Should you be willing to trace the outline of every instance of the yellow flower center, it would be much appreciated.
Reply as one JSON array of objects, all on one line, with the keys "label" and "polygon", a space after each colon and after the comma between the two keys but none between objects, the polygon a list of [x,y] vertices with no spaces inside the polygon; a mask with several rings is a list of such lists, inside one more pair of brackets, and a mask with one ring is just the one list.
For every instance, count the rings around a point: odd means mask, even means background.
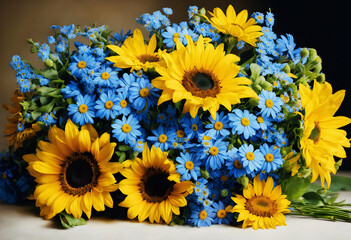
[{"label": "yellow flower center", "polygon": [[257,122],[260,123],[264,123],[264,119],[261,117],[257,117]]},{"label": "yellow flower center", "polygon": [[222,219],[226,217],[227,213],[224,209],[221,209],[217,211],[217,217],[220,219]]},{"label": "yellow flower center", "polygon": [[79,63],[78,61],[77,67],[81,69],[82,69],[86,67],[86,62],[82,61],[80,61]]},{"label": "yellow flower center", "polygon": [[194,165],[192,161],[187,161],[185,164],[185,168],[189,170],[192,170],[194,167]]},{"label": "yellow flower center", "polygon": [[223,175],[222,174],[220,178],[223,182],[227,182],[229,178],[227,176]]},{"label": "yellow flower center", "polygon": [[205,220],[207,217],[207,212],[204,210],[203,210],[199,213],[199,217],[201,220]]},{"label": "yellow flower center", "polygon": [[148,96],[149,96],[149,89],[148,88],[144,88],[139,91],[139,95],[144,98]]},{"label": "yellow flower center", "polygon": [[203,138],[203,140],[207,140],[207,141],[211,140],[211,137],[209,136],[204,135]]},{"label": "yellow flower center", "polygon": [[274,159],[274,155],[270,153],[269,153],[265,155],[265,160],[268,162],[272,162]]},{"label": "yellow flower center", "polygon": [[209,151],[210,151],[210,154],[214,156],[218,154],[219,152],[218,148],[214,146],[212,147],[211,147]]},{"label": "yellow flower center", "polygon": [[166,135],[165,134],[161,134],[158,139],[159,142],[161,143],[165,143],[167,140],[168,139]]},{"label": "yellow flower center", "polygon": [[250,122],[248,118],[243,117],[241,120],[241,124],[244,126],[249,126],[250,124]]},{"label": "yellow flower center", "polygon": [[4,181],[7,177],[7,174],[4,172],[3,171],[2,178]]},{"label": "yellow flower center", "polygon": [[198,126],[195,124],[192,125],[192,130],[195,131],[199,130],[198,129]]},{"label": "yellow flower center", "polygon": [[123,108],[125,108],[127,105],[127,101],[125,100],[121,100],[120,102],[120,106]]},{"label": "yellow flower center", "polygon": [[122,127],[122,131],[125,133],[129,133],[132,129],[130,125],[128,124],[124,124]]},{"label": "yellow flower center", "polygon": [[234,164],[235,168],[240,169],[244,168],[243,167],[241,163],[240,164],[239,160],[236,159],[234,162]]},{"label": "yellow flower center", "polygon": [[214,125],[215,130],[219,130],[218,131],[222,129],[223,127],[223,126],[222,122],[216,122]]},{"label": "yellow flower center", "polygon": [[109,79],[110,75],[109,73],[105,72],[104,71],[101,75],[101,77],[104,81],[105,80]]},{"label": "yellow flower center", "polygon": [[105,104],[105,108],[107,109],[111,109],[113,106],[114,105],[112,101],[107,101]]},{"label": "yellow flower center", "polygon": [[262,195],[258,196],[256,196],[248,200],[245,207],[251,214],[262,217],[272,217],[277,211],[277,206],[278,208],[276,201]]},{"label": "yellow flower center", "polygon": [[255,156],[254,153],[250,152],[247,152],[246,155],[247,160],[251,161],[254,160]]},{"label": "yellow flower center", "polygon": [[266,107],[271,108],[273,107],[273,101],[270,99],[268,99],[268,101],[267,99],[265,103]]},{"label": "yellow flower center", "polygon": [[177,133],[177,137],[182,138],[186,135],[185,134],[183,130],[177,130],[176,135]]},{"label": "yellow flower center", "polygon": [[86,113],[88,109],[87,105],[83,104],[81,104],[78,109],[79,112],[82,113]]},{"label": "yellow flower center", "polygon": [[179,33],[174,33],[173,36],[173,41],[176,43],[179,38]]}]

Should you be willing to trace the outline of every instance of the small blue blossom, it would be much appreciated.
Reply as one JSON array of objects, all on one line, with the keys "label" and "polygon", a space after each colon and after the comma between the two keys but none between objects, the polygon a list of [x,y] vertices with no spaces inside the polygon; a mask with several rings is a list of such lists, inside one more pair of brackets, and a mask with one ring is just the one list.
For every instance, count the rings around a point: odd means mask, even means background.
[{"label": "small blue blossom", "polygon": [[207,170],[216,170],[221,168],[224,163],[225,159],[227,159],[228,158],[227,151],[228,142],[224,142],[221,138],[220,140],[213,141],[210,141],[208,148],[205,148],[204,151],[205,154],[200,154],[203,156],[199,156],[204,159],[204,163],[206,167]]},{"label": "small blue blossom", "polygon": [[88,123],[93,124],[94,122],[93,118],[95,117],[95,111],[94,106],[95,108],[95,97],[91,95],[85,94],[87,95],[83,96],[80,93],[76,98],[76,103],[74,104],[70,104],[67,109],[68,113],[69,116],[72,117],[72,121],[75,123],[79,123],[80,125],[84,125]]},{"label": "small blue blossom", "polygon": [[171,128],[168,130],[161,125],[158,125],[160,126],[156,129],[152,130],[152,132],[154,136],[148,136],[146,140],[151,141],[156,148],[158,147],[163,151],[165,151],[169,149],[172,145],[172,143],[176,137],[177,137],[176,132],[173,128]]},{"label": "small blue blossom", "polygon": [[259,148],[265,159],[264,163],[263,161],[262,170],[260,171],[264,171],[268,173],[276,170],[280,168],[280,167],[283,163],[283,159],[280,153],[280,148],[275,148],[274,144],[270,146],[266,143],[262,145]]},{"label": "small blue blossom", "polygon": [[203,126],[203,122],[201,120],[198,115],[194,118],[191,117],[189,113],[186,113],[180,121],[181,125],[183,128],[186,135],[189,140],[192,140],[193,138],[197,138],[198,136],[204,132]]},{"label": "small blue blossom", "polygon": [[176,161],[180,164],[176,165],[177,171],[181,176],[181,181],[194,179],[196,181],[200,175],[200,169],[201,161],[199,158],[195,158],[193,154],[185,153],[181,152],[179,157],[176,158]]},{"label": "small blue blossom", "polygon": [[230,128],[229,124],[229,120],[227,115],[223,115],[226,113],[222,112],[219,115],[217,111],[216,116],[216,120],[213,120],[212,116],[209,117],[210,123],[205,126],[206,129],[210,129],[205,132],[206,135],[212,136],[216,139],[220,137],[225,138],[223,137],[227,137],[230,133],[230,131],[226,129],[228,129]]},{"label": "small blue blossom", "polygon": [[41,121],[46,125],[50,126],[56,124],[57,120],[53,117],[55,116],[54,113],[44,113],[44,114],[40,116],[40,117],[36,120]]},{"label": "small blue blossom", "polygon": [[118,86],[118,81],[119,79],[117,75],[117,72],[115,71],[111,68],[103,65],[100,69],[96,70],[94,74],[94,83],[101,87],[117,88]]},{"label": "small blue blossom", "polygon": [[111,90],[106,93],[102,93],[99,98],[96,102],[95,108],[96,110],[96,117],[103,118],[108,119],[106,120],[115,119],[118,114],[118,100],[117,95]]},{"label": "small blue blossom", "polygon": [[256,132],[259,128],[255,115],[250,113],[248,110],[241,111],[240,109],[234,109],[233,112],[228,114],[228,117],[230,121],[229,125],[232,127],[232,133],[234,134],[236,133],[240,135],[243,134],[244,138],[248,139],[252,136],[254,136]]},{"label": "small blue blossom", "polygon": [[162,9],[164,13],[168,15],[172,15],[173,14],[173,10],[170,8],[164,8]]},{"label": "small blue blossom", "polygon": [[243,144],[239,149],[239,155],[242,157],[243,167],[246,169],[247,173],[251,173],[255,171],[257,171],[261,169],[264,161],[264,157],[262,153],[257,148],[255,151],[253,145],[251,145]]},{"label": "small blue blossom", "polygon": [[264,90],[262,90],[260,95],[259,96],[259,102],[258,106],[261,110],[261,112],[262,116],[267,117],[271,117],[275,119],[280,111],[281,110],[281,106],[284,104],[282,100],[278,97],[277,97],[275,93],[270,91]]},{"label": "small blue blossom", "polygon": [[216,212],[212,207],[196,206],[198,207],[194,206],[191,205],[190,209],[191,209],[190,217],[187,220],[188,222],[194,226],[200,227],[209,226],[210,226],[212,222],[216,216]]},{"label": "small blue blossom", "polygon": [[234,178],[238,178],[245,174],[246,174],[246,170],[243,166],[243,164],[242,157],[240,156],[237,148],[234,148],[228,151],[228,157],[225,164],[228,170],[230,175],[236,177]]},{"label": "small blue blossom", "polygon": [[252,16],[258,24],[262,24],[264,21],[264,14],[263,14],[259,12],[254,12],[252,15]]},{"label": "small blue blossom", "polygon": [[124,141],[127,144],[133,145],[142,134],[140,130],[141,126],[140,127],[139,122],[133,115],[129,115],[128,118],[125,116],[122,117],[122,120],[118,119],[116,119],[112,125],[111,125],[113,129],[112,131],[114,139],[115,138],[120,142]]},{"label": "small blue blossom", "polygon": [[214,219],[212,223],[215,224],[230,224],[233,220],[233,214],[227,211],[227,209],[222,201],[218,201],[218,204],[217,202],[213,202],[212,205],[213,208],[216,213],[216,217]]}]

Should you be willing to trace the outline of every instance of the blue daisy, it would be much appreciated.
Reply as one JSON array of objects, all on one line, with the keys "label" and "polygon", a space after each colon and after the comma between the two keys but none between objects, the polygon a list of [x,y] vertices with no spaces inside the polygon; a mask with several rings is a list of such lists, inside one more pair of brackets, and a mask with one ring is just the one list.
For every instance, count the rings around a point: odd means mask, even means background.
[{"label": "blue daisy", "polygon": [[232,127],[232,133],[234,134],[236,133],[240,135],[243,134],[244,138],[248,139],[256,134],[256,129],[257,131],[260,127],[258,123],[254,114],[252,114],[247,110],[241,111],[243,110],[238,109],[234,109],[233,112],[228,114],[228,118],[230,121],[229,125]]},{"label": "blue daisy", "polygon": [[228,155],[227,154],[227,150],[228,142],[221,141],[223,140],[221,139],[214,141],[210,141],[210,143],[208,147],[203,149],[205,154],[200,154],[203,156],[200,156],[204,161],[207,170],[216,170],[221,168],[224,163],[225,159],[227,159]]},{"label": "blue daisy", "polygon": [[205,126],[206,129],[210,129],[205,132],[206,135],[212,136],[216,139],[219,137],[223,137],[223,138],[229,135],[230,133],[230,131],[226,129],[230,128],[229,123],[228,115],[224,116],[224,112],[221,112],[219,115],[217,111],[216,116],[216,120],[213,120],[212,116],[209,117],[210,123]]},{"label": "blue daisy", "polygon": [[162,151],[166,151],[167,150],[172,146],[173,140],[177,137],[175,129],[172,128],[168,130],[166,129],[161,125],[158,125],[160,126],[156,129],[152,130],[152,133],[155,135],[147,137],[147,140],[152,142],[155,147],[157,148],[159,147]]},{"label": "blue daisy", "polygon": [[100,87],[104,87],[117,88],[119,84],[119,79],[117,75],[117,71],[116,71],[109,67],[103,65],[98,71],[95,71],[94,76],[94,83],[98,85]]},{"label": "blue daisy", "polygon": [[76,98],[76,103],[74,104],[70,104],[67,109],[68,111],[68,115],[73,119],[71,120],[75,123],[79,123],[80,125],[84,125],[88,123],[93,124],[94,122],[93,118],[95,117],[95,108],[94,110],[95,104],[95,97],[92,95],[87,95],[89,94],[82,96],[80,93]]},{"label": "blue daisy", "polygon": [[71,73],[71,74],[77,78],[81,78],[84,76],[83,75],[87,74],[93,69],[95,69],[99,67],[100,63],[96,62],[94,57],[92,55],[88,54],[81,54],[77,55],[73,55],[71,58],[71,60],[68,69]]},{"label": "blue daisy", "polygon": [[212,206],[216,214],[215,218],[214,218],[212,223],[215,224],[230,224],[233,220],[233,214],[227,211],[225,206],[223,202],[219,201],[217,202],[219,203],[214,202],[213,201]]},{"label": "blue daisy", "polygon": [[120,142],[124,141],[126,144],[133,145],[136,141],[138,137],[142,135],[141,131],[139,130],[141,127],[138,120],[132,115],[131,115],[127,117],[125,116],[122,117],[122,120],[118,119],[116,119],[114,123],[111,125],[113,129],[112,131],[113,135],[113,137],[117,139]]},{"label": "blue daisy", "polygon": [[212,222],[216,216],[216,211],[211,207],[199,206],[195,205],[191,205],[190,207],[191,211],[190,216],[187,220],[188,222],[194,226],[200,227],[209,226],[210,226]]},{"label": "blue daisy", "polygon": [[262,167],[264,161],[264,157],[260,150],[254,150],[254,149],[253,145],[251,145],[243,144],[239,149],[239,154],[242,158],[242,164],[244,168],[245,168],[248,174],[252,173],[255,171],[259,171]]},{"label": "blue daisy", "polygon": [[193,179],[196,181],[200,175],[200,169],[201,161],[199,158],[195,158],[192,154],[186,153],[188,152],[184,153],[181,152],[179,157],[176,158],[176,161],[180,164],[176,165],[177,171],[181,176],[181,181],[183,181]]},{"label": "blue daisy", "polygon": [[283,159],[280,153],[280,148],[275,148],[275,146],[273,145],[269,146],[269,145],[265,143],[259,147],[259,149],[262,153],[264,157],[265,161],[263,163],[262,167],[262,171],[264,171],[268,173],[276,170],[280,168],[280,167],[283,163]]},{"label": "blue daisy", "polygon": [[281,98],[277,97],[275,93],[270,91],[264,90],[263,89],[261,93],[259,96],[259,102],[258,106],[261,110],[260,113],[261,113],[263,117],[271,117],[274,119],[276,119],[278,113],[279,114],[280,113],[282,105],[284,104]]},{"label": "blue daisy", "polygon": [[130,95],[129,98],[132,103],[134,108],[138,111],[154,106],[156,103],[156,97],[159,95],[155,92],[159,89],[154,88],[151,84],[149,80],[144,78],[138,78],[136,82],[131,83],[129,91]]},{"label": "blue daisy", "polygon": [[106,118],[107,120],[114,119],[115,119],[118,114],[118,99],[116,95],[113,91],[109,91],[106,93],[102,93],[96,103],[95,110],[96,108],[96,117],[102,118]]},{"label": "blue daisy", "polygon": [[119,92],[116,99],[116,110],[118,111],[118,115],[122,115],[127,116],[131,113],[131,108],[130,103],[129,103],[127,98],[128,94],[127,92]]},{"label": "blue daisy", "polygon": [[230,175],[236,177],[234,178],[238,178],[245,174],[246,174],[246,170],[243,166],[243,164],[242,157],[240,156],[237,148],[232,148],[234,149],[229,150],[227,154],[228,154],[228,157],[225,164],[228,170]]},{"label": "blue daisy", "polygon": [[194,118],[191,117],[189,113],[186,113],[180,120],[181,126],[182,126],[186,135],[189,140],[192,140],[193,138],[197,138],[198,136],[204,132],[203,125],[203,123],[200,119],[198,115]]}]

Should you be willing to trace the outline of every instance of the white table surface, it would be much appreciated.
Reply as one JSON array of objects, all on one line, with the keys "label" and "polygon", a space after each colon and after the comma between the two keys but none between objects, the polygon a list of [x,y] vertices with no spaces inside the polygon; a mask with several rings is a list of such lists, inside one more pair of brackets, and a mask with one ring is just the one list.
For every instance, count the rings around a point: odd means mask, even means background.
[{"label": "white table surface", "polygon": [[[264,230],[260,229],[255,231],[251,228],[245,229],[223,225],[215,225],[200,228],[188,226],[170,226],[159,224],[141,223],[121,220],[105,219],[100,217],[91,219],[86,225],[76,227],[69,229],[59,229],[49,220],[44,220],[35,213],[31,205],[23,206],[9,205],[0,203],[0,240],[38,240],[42,239],[51,240],[68,240],[72,239],[77,240],[103,239],[108,240],[122,240],[127,239],[132,240],[136,239],[141,240],[159,240],[188,239],[195,240],[199,239],[224,240],[230,239],[241,240],[253,240],[257,239],[262,240],[271,240],[280,239],[287,240],[291,239],[296,240],[303,239],[312,240],[316,239],[341,240],[351,239],[351,224],[346,222],[334,222],[330,221],[298,216],[288,215],[286,220],[287,226],[280,226],[276,229]],[[341,192],[338,199],[351,203],[351,191]]]}]

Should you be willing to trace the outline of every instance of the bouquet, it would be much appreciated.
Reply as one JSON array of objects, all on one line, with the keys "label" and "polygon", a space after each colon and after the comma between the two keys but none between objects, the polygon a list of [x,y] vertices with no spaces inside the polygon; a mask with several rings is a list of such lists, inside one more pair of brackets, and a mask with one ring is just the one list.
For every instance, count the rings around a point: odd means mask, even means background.
[{"label": "bouquet", "polygon": [[[141,15],[136,21],[145,27],[148,33],[147,37],[138,29],[113,34],[106,26],[52,26],[54,33],[46,43],[39,43],[27,38],[32,53],[36,53],[44,63],[45,69],[38,69],[15,54],[10,64],[15,71],[18,85],[9,105],[3,105],[10,113],[5,132],[8,143],[8,151],[2,153],[0,165],[0,199],[11,204],[33,200],[45,219],[58,219],[65,228],[83,224],[94,215],[103,214],[153,223],[186,224],[199,227],[220,224],[240,225],[257,229],[285,225],[285,214],[299,214],[334,220],[351,221],[350,211],[343,208],[346,204],[336,201],[337,191],[343,188],[349,189],[349,179],[331,176],[336,173],[346,155],[344,147],[350,147],[350,141],[342,127],[350,123],[351,119],[343,116],[334,116],[345,96],[345,90],[334,92],[321,71],[321,59],[314,48],[297,48],[293,36],[289,34],[278,36],[273,32],[274,16],[272,12],[248,14],[247,9],[237,13],[230,4],[224,13],[219,7],[209,11],[191,5],[188,10],[189,20],[172,24],[168,17],[174,13],[170,8]],[[335,180],[340,188],[332,188]],[[86,42],[74,41],[78,37]]]}]

